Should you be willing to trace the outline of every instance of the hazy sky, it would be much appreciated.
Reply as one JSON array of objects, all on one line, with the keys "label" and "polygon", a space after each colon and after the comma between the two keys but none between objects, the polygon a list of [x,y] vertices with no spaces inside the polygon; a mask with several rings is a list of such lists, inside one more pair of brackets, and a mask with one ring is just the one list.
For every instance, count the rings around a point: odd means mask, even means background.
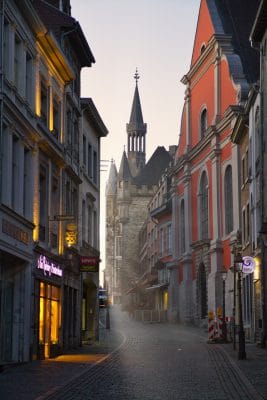
[{"label": "hazy sky", "polygon": [[[144,121],[147,125],[147,161],[159,144],[167,147],[178,143],[181,111],[183,106],[185,86],[179,82],[183,76],[189,69],[200,1],[195,0],[72,0],[72,16],[79,21],[96,60],[92,67],[84,69],[82,76],[82,96],[92,98],[103,120],[109,131],[109,135],[102,142],[102,160],[114,159],[118,169],[123,149],[127,143],[126,126],[129,120],[135,85],[133,77],[137,66],[140,75],[139,84],[139,89]],[[103,204],[105,183],[108,177],[108,172],[101,172],[102,208]],[[104,262],[104,240],[102,231],[101,244],[101,257]],[[104,214],[102,209],[102,227]]]}]

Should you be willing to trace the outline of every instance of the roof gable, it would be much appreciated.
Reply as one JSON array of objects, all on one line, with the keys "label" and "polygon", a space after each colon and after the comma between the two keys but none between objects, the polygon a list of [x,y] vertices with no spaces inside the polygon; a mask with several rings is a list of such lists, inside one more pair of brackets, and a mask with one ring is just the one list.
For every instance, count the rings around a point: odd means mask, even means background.
[{"label": "roof gable", "polygon": [[206,46],[209,40],[214,33],[215,33],[214,28],[210,14],[210,13],[206,0],[202,0],[200,6],[197,25],[196,30],[193,48],[192,58],[191,61],[191,65],[193,65],[197,59],[198,59],[201,54],[201,49],[204,44]]},{"label": "roof gable", "polygon": [[149,185],[147,186],[157,185],[164,171],[169,165],[172,160],[170,153],[162,146],[158,146],[145,166],[139,174],[133,179],[133,183],[137,185]]}]

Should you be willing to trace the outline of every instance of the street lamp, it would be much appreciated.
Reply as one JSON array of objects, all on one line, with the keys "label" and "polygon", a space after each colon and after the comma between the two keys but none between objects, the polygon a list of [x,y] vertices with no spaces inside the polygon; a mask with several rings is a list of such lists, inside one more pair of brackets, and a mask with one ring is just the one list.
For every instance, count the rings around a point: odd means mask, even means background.
[{"label": "street lamp", "polygon": [[238,273],[238,298],[239,318],[239,340],[238,359],[242,360],[246,359],[245,342],[245,335],[243,323],[242,306],[241,285],[242,275],[243,265],[243,261],[242,257],[240,253],[237,253],[234,260],[235,264],[236,270]]},{"label": "street lamp", "polygon": [[225,283],[227,276],[227,271],[225,270],[222,271],[223,289],[223,314],[222,331],[222,338],[225,343],[227,340],[227,330],[225,318]]}]

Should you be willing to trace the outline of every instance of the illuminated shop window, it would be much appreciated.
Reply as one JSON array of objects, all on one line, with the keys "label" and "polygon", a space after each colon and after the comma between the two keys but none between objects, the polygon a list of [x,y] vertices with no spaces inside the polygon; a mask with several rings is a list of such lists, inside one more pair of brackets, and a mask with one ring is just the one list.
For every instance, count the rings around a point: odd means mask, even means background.
[{"label": "illuminated shop window", "polygon": [[61,324],[60,289],[60,288],[40,281],[40,288],[39,311],[39,343],[47,345],[54,344],[58,344],[59,338],[59,329]]}]

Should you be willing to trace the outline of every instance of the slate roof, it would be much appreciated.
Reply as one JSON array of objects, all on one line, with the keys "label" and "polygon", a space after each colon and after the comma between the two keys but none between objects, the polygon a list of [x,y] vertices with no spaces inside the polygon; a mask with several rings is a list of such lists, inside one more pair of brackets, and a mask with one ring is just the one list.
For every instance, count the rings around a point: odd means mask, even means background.
[{"label": "slate roof", "polygon": [[109,176],[106,186],[106,195],[115,195],[117,192],[117,175],[118,175],[115,163],[113,162],[112,162],[110,167]]},{"label": "slate roof", "polygon": [[82,98],[80,99],[82,110],[88,114],[91,122],[95,127],[99,136],[103,137],[107,136],[108,132],[108,131],[96,107],[92,99],[90,98]]},{"label": "slate roof", "polygon": [[267,0],[262,0],[260,5],[258,11],[251,33],[251,38],[252,42],[256,42],[257,43],[261,42],[263,36],[266,30],[267,26]]},{"label": "slate roof", "polygon": [[132,180],[132,176],[130,170],[128,159],[126,155],[126,153],[124,150],[122,157],[119,171],[118,175],[118,179],[121,180],[130,181]]},{"label": "slate roof", "polygon": [[128,134],[135,133],[142,135],[146,133],[146,124],[144,124],[143,119],[141,105],[138,87],[137,83],[136,85],[131,112],[129,123],[126,125]]},{"label": "slate roof", "polygon": [[66,13],[62,12],[57,8],[52,5],[41,0],[33,0],[33,5],[48,30],[51,30],[61,46],[61,40],[65,32],[73,31],[69,35],[69,39],[75,50],[81,65],[81,67],[89,66],[96,61],[95,60],[87,41],[79,23],[72,17]]},{"label": "slate roof", "polygon": [[207,0],[207,3],[215,30],[215,33],[222,34],[228,34],[232,36],[232,44],[235,51],[240,57],[242,64],[244,73],[248,82],[252,83],[257,81],[259,76],[259,55],[257,51],[251,47],[249,37],[260,2],[260,0]]},{"label": "slate roof", "polygon": [[157,185],[164,171],[169,165],[172,160],[172,158],[167,150],[162,146],[158,146],[149,160],[142,170],[137,176],[133,178],[133,184],[140,185],[149,185],[147,186]]}]

